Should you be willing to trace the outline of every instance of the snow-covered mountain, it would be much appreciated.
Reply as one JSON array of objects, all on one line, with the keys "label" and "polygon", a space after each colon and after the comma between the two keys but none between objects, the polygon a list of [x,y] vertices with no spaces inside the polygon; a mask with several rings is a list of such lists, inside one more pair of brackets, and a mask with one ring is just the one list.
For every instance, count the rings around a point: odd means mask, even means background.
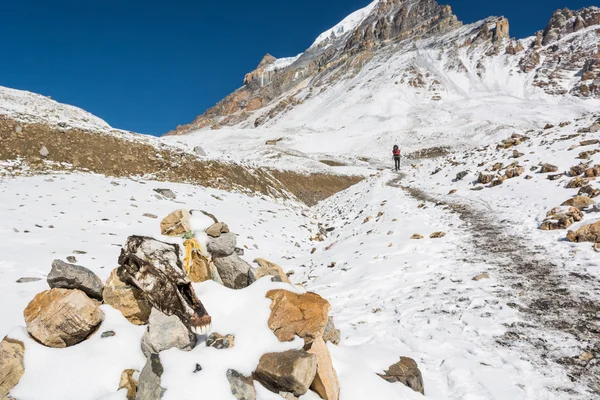
[{"label": "snow-covered mountain", "polygon": [[95,131],[101,131],[105,132],[113,130],[110,125],[100,118],[84,110],[77,107],[57,102],[48,97],[38,94],[26,91],[18,90],[0,86],[0,115],[4,116],[13,120],[28,123],[41,123],[56,126],[77,128]]},{"label": "snow-covered mountain", "polygon": [[[414,116],[425,110],[456,110],[474,122],[488,122],[485,118],[469,115],[474,107],[490,108],[499,103],[522,104],[526,109],[533,102],[544,106],[598,104],[587,100],[600,98],[600,9],[594,6],[577,11],[559,10],[555,12],[546,28],[532,37],[517,40],[510,37],[508,19],[493,17],[468,25],[461,24],[448,6],[441,6],[434,0],[378,0],[357,11],[318,37],[312,46],[296,58],[286,59],[284,63],[267,54],[255,70],[246,75],[243,86],[198,117],[193,123],[179,127],[169,134],[180,135],[199,129],[220,129],[228,127],[248,129],[257,127],[350,132],[367,129],[376,134],[390,130],[415,128]],[[419,127],[427,127],[427,121],[419,121]]]}]

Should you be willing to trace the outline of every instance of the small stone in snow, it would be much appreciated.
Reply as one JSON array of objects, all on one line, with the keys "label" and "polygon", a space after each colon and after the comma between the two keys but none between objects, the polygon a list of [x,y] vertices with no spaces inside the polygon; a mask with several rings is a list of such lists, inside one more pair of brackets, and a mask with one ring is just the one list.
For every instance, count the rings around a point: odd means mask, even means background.
[{"label": "small stone in snow", "polygon": [[27,283],[39,281],[41,280],[41,278],[33,277],[24,277],[17,280],[16,283]]},{"label": "small stone in snow", "polygon": [[106,338],[115,336],[117,334],[113,331],[106,331],[101,334],[101,338]]},{"label": "small stone in snow", "polygon": [[157,219],[158,217],[156,215],[148,213],[144,213],[143,216],[146,217],[153,219]]},{"label": "small stone in snow", "polygon": [[196,373],[202,371],[202,368],[200,364],[196,363],[195,368],[193,372],[194,373]]},{"label": "small stone in snow", "polygon": [[76,257],[74,256],[68,256],[67,255],[66,260],[71,263],[76,263],[77,261]]}]

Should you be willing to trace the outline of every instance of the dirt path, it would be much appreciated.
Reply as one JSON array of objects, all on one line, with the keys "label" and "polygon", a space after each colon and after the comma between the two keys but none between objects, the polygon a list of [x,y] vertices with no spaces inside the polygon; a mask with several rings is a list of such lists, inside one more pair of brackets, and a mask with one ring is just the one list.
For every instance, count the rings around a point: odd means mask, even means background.
[{"label": "dirt path", "polygon": [[510,229],[510,222],[495,219],[492,211],[473,204],[447,203],[418,189],[401,186],[402,175],[387,183],[391,186],[401,188],[417,200],[451,207],[465,224],[461,227],[470,238],[470,244],[465,241],[464,249],[475,255],[463,261],[473,263],[485,263],[503,284],[498,286],[496,295],[506,299],[509,306],[521,312],[527,323],[511,324],[504,335],[497,338],[497,344],[529,352],[532,348],[536,349],[540,359],[562,365],[571,380],[585,385],[580,395],[588,393],[593,398],[600,396],[600,303],[592,300],[600,295],[600,282],[590,276],[566,272],[564,261],[552,258],[543,246],[534,246],[529,238],[515,236],[516,229]]}]

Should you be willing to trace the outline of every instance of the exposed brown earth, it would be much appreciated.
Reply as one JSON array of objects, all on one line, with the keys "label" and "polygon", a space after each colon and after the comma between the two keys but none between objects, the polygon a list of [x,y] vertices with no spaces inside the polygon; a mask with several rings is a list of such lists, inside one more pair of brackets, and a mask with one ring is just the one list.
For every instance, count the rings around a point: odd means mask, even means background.
[{"label": "exposed brown earth", "polygon": [[[364,177],[321,174],[304,175],[292,172],[271,171],[263,168],[250,168],[235,164],[230,164],[201,159],[177,149],[166,146],[159,148],[142,141],[136,141],[127,136],[119,137],[117,133],[112,135],[75,129],[63,129],[42,124],[25,124],[0,116],[0,160],[13,160],[19,158],[25,161],[34,173],[40,173],[59,170],[88,171],[114,177],[142,177],[154,180],[193,184],[230,191],[261,194],[279,198],[289,198],[296,197],[307,204],[312,205],[360,181]],[[40,151],[44,146],[49,152],[45,158],[40,155]],[[21,127],[21,132],[17,134],[17,127]]]}]

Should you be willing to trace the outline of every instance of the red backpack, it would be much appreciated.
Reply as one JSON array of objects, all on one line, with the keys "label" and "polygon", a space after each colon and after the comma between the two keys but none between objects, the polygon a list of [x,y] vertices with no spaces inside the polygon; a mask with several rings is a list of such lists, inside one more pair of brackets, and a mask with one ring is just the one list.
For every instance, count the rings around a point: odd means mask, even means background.
[{"label": "red backpack", "polygon": [[397,147],[395,147],[393,151],[393,155],[396,156],[400,156],[401,154],[401,152],[399,148]]}]

